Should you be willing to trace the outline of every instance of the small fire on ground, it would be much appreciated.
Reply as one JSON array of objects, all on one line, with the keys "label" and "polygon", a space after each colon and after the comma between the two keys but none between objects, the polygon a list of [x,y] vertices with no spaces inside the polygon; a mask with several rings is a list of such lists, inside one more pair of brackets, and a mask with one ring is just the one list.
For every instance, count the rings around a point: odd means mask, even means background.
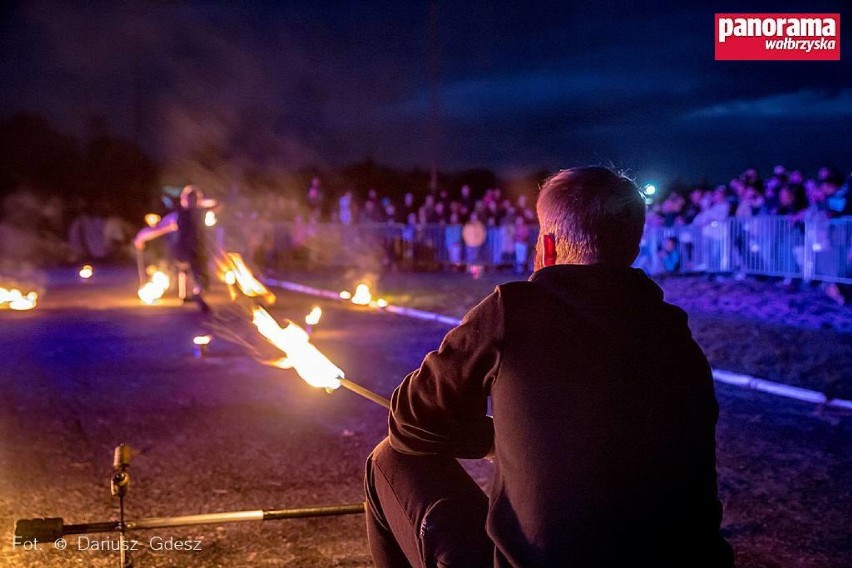
[{"label": "small fire on ground", "polygon": [[37,306],[38,296],[37,292],[31,291],[25,294],[19,288],[8,288],[0,287],[0,309],[8,309],[18,311],[32,310]]},{"label": "small fire on ground", "polygon": [[318,306],[313,306],[309,314],[306,315],[305,319],[305,323],[310,326],[314,326],[318,324],[322,316],[322,309]]},{"label": "small fire on ground", "polygon": [[364,283],[359,283],[356,287],[354,294],[345,290],[340,292],[339,297],[344,300],[350,300],[353,304],[372,307],[375,308],[384,308],[388,306],[388,302],[382,298],[378,298],[374,299],[371,292],[368,284]]},{"label": "small fire on ground", "polygon": [[149,276],[148,281],[141,286],[138,291],[138,297],[144,303],[150,305],[161,299],[170,286],[170,280],[167,274],[153,266],[149,266],[146,270]]}]

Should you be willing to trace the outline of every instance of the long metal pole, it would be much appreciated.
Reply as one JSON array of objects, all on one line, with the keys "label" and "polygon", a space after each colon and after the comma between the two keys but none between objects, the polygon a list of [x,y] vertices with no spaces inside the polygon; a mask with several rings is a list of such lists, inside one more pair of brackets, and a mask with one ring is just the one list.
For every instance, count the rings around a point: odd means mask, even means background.
[{"label": "long metal pole", "polygon": [[[143,530],[184,526],[254,521],[262,521],[357,514],[362,514],[365,510],[365,503],[357,503],[327,506],[271,510],[254,510],[225,512],[191,515],[160,517],[150,517],[124,522],[124,530]],[[15,535],[24,541],[36,539],[40,542],[52,541],[65,535],[71,535],[118,532],[122,532],[122,523],[117,521],[98,522],[66,525],[58,517],[49,519],[21,519],[16,524]]]},{"label": "long metal pole", "polygon": [[128,530],[150,529],[220,523],[275,520],[353,514],[364,513],[364,502],[355,504],[275,510],[254,510],[165,517],[145,518],[126,522]]}]

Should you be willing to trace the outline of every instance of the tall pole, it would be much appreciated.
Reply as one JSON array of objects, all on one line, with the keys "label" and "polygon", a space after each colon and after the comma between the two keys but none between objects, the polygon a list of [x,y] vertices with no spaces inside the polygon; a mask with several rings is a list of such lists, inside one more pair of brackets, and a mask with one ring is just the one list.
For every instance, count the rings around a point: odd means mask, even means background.
[{"label": "tall pole", "polygon": [[440,117],[439,94],[439,61],[440,57],[439,48],[438,21],[438,0],[432,0],[430,6],[429,52],[430,62],[430,84],[431,106],[430,129],[431,153],[430,176],[430,190],[436,193],[438,185],[438,166],[440,147]]}]

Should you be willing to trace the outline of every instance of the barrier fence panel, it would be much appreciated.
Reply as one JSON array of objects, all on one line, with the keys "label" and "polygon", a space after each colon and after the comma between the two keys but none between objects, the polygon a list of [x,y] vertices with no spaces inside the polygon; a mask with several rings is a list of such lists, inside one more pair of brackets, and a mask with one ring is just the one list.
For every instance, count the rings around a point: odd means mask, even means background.
[{"label": "barrier fence panel", "polygon": [[847,217],[828,221],[821,220],[813,224],[811,229],[814,233],[812,249],[812,279],[839,282],[852,282],[852,218]]},{"label": "barrier fence panel", "polygon": [[[532,226],[528,234],[517,234],[513,225],[488,227],[484,243],[478,247],[465,246],[461,225],[441,225],[371,224],[343,225],[335,223],[268,223],[228,228],[224,236],[217,236],[231,250],[238,250],[258,268],[273,270],[294,266],[308,268],[320,266],[357,266],[378,269],[392,267],[404,270],[434,270],[475,265],[526,272],[531,271],[538,228]],[[646,226],[640,246],[639,255],[634,265],[651,273],[731,273],[852,283],[852,218],[827,219],[817,218],[795,219],[789,217],[760,216],[746,219],[732,218],[707,224],[666,227]]]},{"label": "barrier fence panel", "polygon": [[745,274],[846,283],[852,283],[852,218],[827,219],[816,217],[803,219],[775,216],[760,216],[751,218],[730,218],[724,221],[715,221],[703,226],[646,227],[641,243],[639,257],[634,265],[654,274],[666,272],[693,272]]}]

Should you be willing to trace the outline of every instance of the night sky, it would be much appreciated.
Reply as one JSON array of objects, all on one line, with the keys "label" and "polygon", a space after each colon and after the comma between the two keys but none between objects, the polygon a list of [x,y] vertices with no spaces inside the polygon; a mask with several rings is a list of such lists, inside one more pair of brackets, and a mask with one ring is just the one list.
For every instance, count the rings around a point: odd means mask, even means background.
[{"label": "night sky", "polygon": [[[505,174],[599,162],[629,169],[642,180],[726,180],[752,164],[765,173],[777,162],[804,169],[809,176],[824,163],[848,172],[852,164],[852,11],[847,1],[753,2],[438,2],[435,28],[430,27],[430,1],[415,2],[187,2],[5,3],[0,28],[0,118],[21,111],[41,113],[60,129],[84,136],[94,116],[104,118],[112,133],[134,139],[161,161],[178,160],[205,144],[218,148],[223,159],[283,167],[334,166],[367,158],[398,167],[428,166],[433,153],[430,90],[430,56],[436,54],[439,94],[438,165],[445,170],[485,166]],[[841,12],[841,62],[717,62],[713,60],[713,13],[724,12]]]}]

